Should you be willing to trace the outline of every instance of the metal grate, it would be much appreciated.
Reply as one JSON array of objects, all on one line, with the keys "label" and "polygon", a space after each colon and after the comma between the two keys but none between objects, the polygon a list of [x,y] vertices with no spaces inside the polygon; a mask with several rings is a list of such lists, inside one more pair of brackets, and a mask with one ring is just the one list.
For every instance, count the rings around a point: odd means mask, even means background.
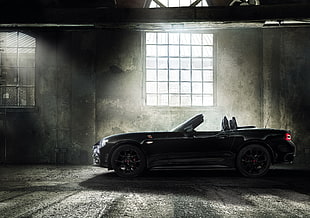
[{"label": "metal grate", "polygon": [[35,54],[36,40],[32,37],[23,33],[17,32],[0,32],[0,90],[1,94],[0,99],[0,106],[35,106]]},{"label": "metal grate", "polygon": [[213,77],[213,34],[189,33],[146,33],[146,104],[153,106],[213,106],[214,102],[213,97],[214,82]]}]

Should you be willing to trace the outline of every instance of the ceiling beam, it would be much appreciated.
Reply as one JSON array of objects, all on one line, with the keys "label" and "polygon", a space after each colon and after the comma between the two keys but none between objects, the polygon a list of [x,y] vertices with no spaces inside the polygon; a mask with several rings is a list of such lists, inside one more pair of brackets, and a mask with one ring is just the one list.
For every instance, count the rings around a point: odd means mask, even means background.
[{"label": "ceiling beam", "polygon": [[180,22],[180,23],[193,22],[261,22],[267,20],[286,20],[290,19],[299,20],[310,20],[310,4],[273,5],[250,6],[230,7],[203,7],[163,8],[143,9],[123,8],[107,8],[87,9],[79,8],[45,9],[33,10],[17,8],[18,9],[7,8],[0,13],[0,27],[16,27],[25,25],[40,26],[56,25],[65,27],[70,25],[75,26],[98,26],[117,25],[127,23],[136,24]]}]

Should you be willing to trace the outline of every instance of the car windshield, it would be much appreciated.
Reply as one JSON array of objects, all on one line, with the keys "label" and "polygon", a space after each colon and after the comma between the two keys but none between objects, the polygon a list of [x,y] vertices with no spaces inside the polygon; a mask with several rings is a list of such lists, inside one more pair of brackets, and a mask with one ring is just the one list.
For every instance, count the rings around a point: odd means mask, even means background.
[{"label": "car windshield", "polygon": [[182,123],[176,127],[171,130],[171,132],[181,132],[192,131],[204,121],[203,114],[199,114],[195,116]]}]

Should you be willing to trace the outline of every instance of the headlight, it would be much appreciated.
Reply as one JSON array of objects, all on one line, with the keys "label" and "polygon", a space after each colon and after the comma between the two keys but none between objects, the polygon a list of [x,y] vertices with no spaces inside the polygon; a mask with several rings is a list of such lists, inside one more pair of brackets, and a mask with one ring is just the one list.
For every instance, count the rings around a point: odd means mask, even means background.
[{"label": "headlight", "polygon": [[101,148],[105,146],[108,141],[107,139],[102,139],[100,142],[99,148]]}]

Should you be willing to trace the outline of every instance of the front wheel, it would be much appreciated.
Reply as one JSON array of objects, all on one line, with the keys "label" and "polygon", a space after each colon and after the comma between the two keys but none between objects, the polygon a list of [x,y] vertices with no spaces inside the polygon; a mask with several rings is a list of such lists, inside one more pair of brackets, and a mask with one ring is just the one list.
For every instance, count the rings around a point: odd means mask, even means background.
[{"label": "front wheel", "polygon": [[114,170],[116,174],[122,177],[135,177],[141,174],[144,170],[146,166],[146,164],[145,157],[143,153],[138,147],[131,145],[122,145],[119,147],[113,152],[111,160],[111,165]]},{"label": "front wheel", "polygon": [[259,177],[264,175],[268,172],[271,162],[270,154],[269,153],[267,149],[261,145],[253,144],[245,147],[241,149],[237,156],[236,162],[236,166],[240,173],[245,176],[248,177]]}]

